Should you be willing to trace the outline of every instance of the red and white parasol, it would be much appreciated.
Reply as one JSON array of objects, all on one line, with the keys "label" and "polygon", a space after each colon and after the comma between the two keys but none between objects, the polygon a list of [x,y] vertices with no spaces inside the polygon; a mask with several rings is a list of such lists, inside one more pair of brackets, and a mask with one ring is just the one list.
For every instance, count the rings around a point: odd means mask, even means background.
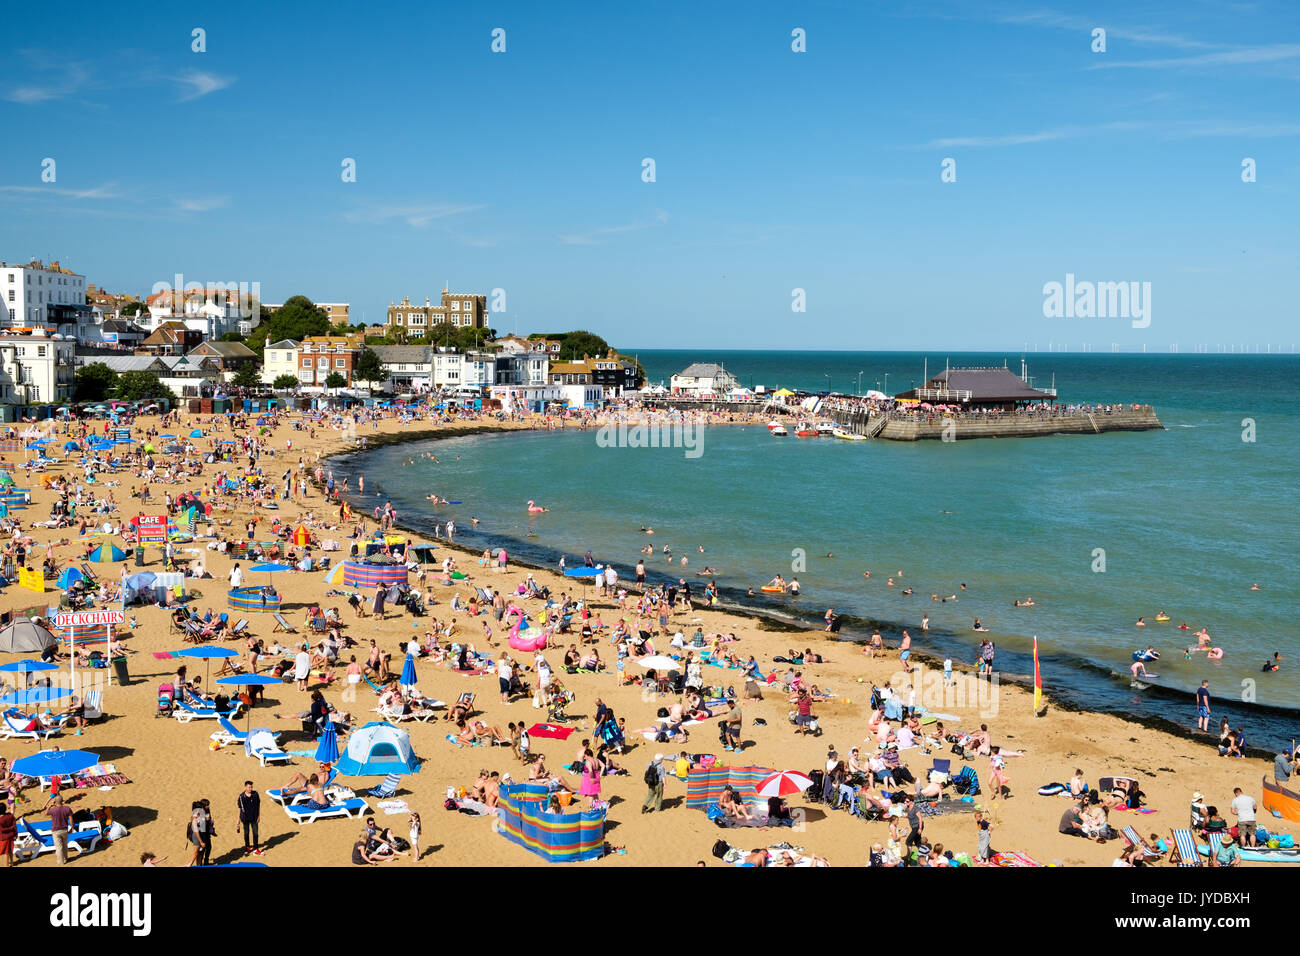
[{"label": "red and white parasol", "polygon": [[781,771],[763,779],[756,786],[756,795],[762,797],[783,797],[802,792],[811,786],[813,782],[809,777],[802,773],[794,771]]}]

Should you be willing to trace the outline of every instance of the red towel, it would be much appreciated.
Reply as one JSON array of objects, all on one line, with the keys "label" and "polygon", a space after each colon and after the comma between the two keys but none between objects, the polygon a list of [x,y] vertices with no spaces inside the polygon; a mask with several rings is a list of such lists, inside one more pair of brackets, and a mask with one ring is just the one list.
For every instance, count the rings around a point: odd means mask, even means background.
[{"label": "red towel", "polygon": [[531,736],[557,739],[562,741],[566,740],[574,732],[572,728],[567,728],[555,725],[547,724],[536,724],[527,731]]}]

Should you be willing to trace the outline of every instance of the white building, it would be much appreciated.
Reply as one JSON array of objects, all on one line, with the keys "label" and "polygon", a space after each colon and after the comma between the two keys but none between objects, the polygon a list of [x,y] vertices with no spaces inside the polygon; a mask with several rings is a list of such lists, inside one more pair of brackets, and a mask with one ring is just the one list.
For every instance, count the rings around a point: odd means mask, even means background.
[{"label": "white building", "polygon": [[451,390],[461,387],[461,379],[463,355],[453,351],[439,350],[432,352],[433,368],[433,388]]},{"label": "white building", "polygon": [[501,402],[502,410],[508,413],[519,411],[526,412],[542,412],[549,403],[562,401],[565,397],[562,391],[563,386],[541,384],[539,385],[494,385],[489,390],[489,397]]},{"label": "white building", "polygon": [[73,395],[76,341],[39,328],[28,332],[0,331],[0,404],[28,404],[69,401]]},{"label": "white building", "polygon": [[425,392],[431,390],[434,374],[434,350],[428,346],[388,345],[372,347],[372,351],[377,355],[388,376],[383,387],[387,390],[398,392],[412,391]]},{"label": "white building", "polygon": [[737,378],[719,365],[711,363],[693,363],[681,372],[672,376],[670,382],[672,394],[694,397],[704,397],[721,396],[739,385]]},{"label": "white building", "polygon": [[[47,266],[37,259],[23,265],[12,265],[0,261],[0,295],[3,299],[3,325],[9,327],[45,327],[63,323],[54,320],[63,315],[75,325],[76,319],[72,310],[87,310],[85,277],[64,268],[56,261]],[[56,309],[52,316],[50,306],[65,306],[69,309]]]},{"label": "white building", "polygon": [[490,386],[496,384],[496,367],[497,357],[494,353],[478,351],[465,352],[461,357],[460,388],[476,388]]},{"label": "white building", "polygon": [[119,356],[82,356],[82,364],[102,363],[120,375],[132,371],[150,372],[158,376],[160,383],[171,390],[179,397],[199,397],[213,394],[222,382],[222,372],[216,361],[181,356],[123,355]]},{"label": "white building", "polygon": [[244,314],[240,307],[238,295],[217,293],[209,299],[205,292],[197,289],[188,293],[178,290],[165,290],[145,298],[149,313],[140,315],[140,322],[147,331],[153,331],[166,322],[173,321],[182,322],[187,328],[200,332],[206,339],[219,339],[231,331],[247,335],[258,322]]},{"label": "white building", "polygon": [[599,408],[604,402],[604,386],[592,384],[563,384],[551,387],[559,388],[561,398],[567,401],[570,408]]},{"label": "white building", "polygon": [[300,344],[297,340],[288,339],[266,345],[264,349],[261,379],[265,384],[272,384],[279,376],[288,375],[298,379],[298,355]]},{"label": "white building", "polygon": [[496,357],[496,385],[545,386],[548,382],[550,359],[545,351],[521,350],[499,352]]}]

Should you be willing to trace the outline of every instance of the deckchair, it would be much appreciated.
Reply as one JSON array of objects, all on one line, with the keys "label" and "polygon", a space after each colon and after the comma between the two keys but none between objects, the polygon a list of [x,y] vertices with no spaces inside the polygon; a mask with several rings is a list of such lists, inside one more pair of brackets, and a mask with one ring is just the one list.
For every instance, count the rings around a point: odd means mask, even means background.
[{"label": "deckchair", "polygon": [[102,704],[103,690],[92,690],[85,693],[83,700],[83,706],[82,715],[85,720],[90,721],[96,720],[103,717]]},{"label": "deckchair", "polygon": [[186,723],[197,718],[207,718],[230,717],[235,715],[238,709],[238,704],[224,714],[219,713],[214,706],[198,707],[185,701],[178,699],[175,703],[174,715],[179,722]]},{"label": "deckchair", "polygon": [[60,734],[63,726],[63,719],[49,727],[41,726],[38,720],[36,729],[31,730],[25,729],[33,722],[33,718],[12,709],[3,714],[3,726],[0,730],[0,739],[9,739],[15,737],[37,740],[46,740],[51,736]]},{"label": "deckchair", "polygon": [[1197,867],[1202,866],[1194,834],[1190,829],[1173,829],[1171,832],[1173,847],[1170,852],[1169,861],[1180,867]]},{"label": "deckchair", "polygon": [[[980,787],[978,775],[971,766],[964,766],[954,779],[954,786],[958,793],[973,796],[980,794]],[[967,781],[963,785],[962,781]]]},{"label": "deckchair", "polygon": [[273,629],[273,633],[281,632],[290,633],[297,633],[296,628],[284,619],[283,615],[279,611],[272,614],[276,624]]},{"label": "deckchair", "polygon": [[942,775],[943,779],[940,783],[948,783],[951,779],[951,759],[944,759],[934,758],[932,766],[926,774],[932,780],[935,773]]},{"label": "deckchair", "polygon": [[[264,791],[270,799],[277,804],[284,805],[287,796],[283,793],[283,788],[277,788]],[[336,768],[331,768],[326,780],[320,784],[323,790],[327,789],[332,785],[338,774]],[[306,789],[287,795],[290,800],[306,796],[307,792]]]},{"label": "deckchair", "polygon": [[293,804],[283,805],[287,816],[301,825],[308,824],[317,820],[336,817],[353,818],[358,818],[365,814],[370,812],[365,799],[355,798],[328,806],[324,809],[312,809],[303,805]]},{"label": "deckchair", "polygon": [[[56,849],[52,833],[43,833],[33,827],[25,820],[19,820],[20,839],[25,838],[24,843],[29,845],[34,844],[37,854],[52,852]],[[93,851],[97,845],[102,835],[102,830],[88,830],[68,831],[68,849],[74,849],[79,853]]]},{"label": "deckchair", "polygon": [[99,584],[98,579],[94,572],[89,568],[87,564],[81,563],[79,568],[87,580],[88,580],[93,584]]},{"label": "deckchair", "polygon": [[1160,852],[1149,848],[1140,838],[1131,824],[1121,829],[1121,834],[1130,846],[1139,846],[1143,849],[1144,855],[1147,859],[1157,859],[1165,855]]},{"label": "deckchair", "polygon": [[384,687],[377,685],[370,679],[369,675],[363,673],[363,678],[373,691],[377,694],[382,694],[384,690]]},{"label": "deckchair", "polygon": [[291,761],[291,756],[286,752],[280,749],[277,745],[274,749],[268,748],[261,748],[253,751],[251,755],[257,757],[262,767],[266,767],[270,763],[286,763]]},{"label": "deckchair", "polygon": [[[218,715],[218,720],[221,728],[210,735],[210,739],[218,741],[223,745],[244,744],[248,734],[233,724],[227,715]],[[278,732],[271,732],[273,737],[278,738],[281,734]]]},{"label": "deckchair", "polygon": [[389,773],[385,778],[383,782],[368,791],[368,795],[380,799],[389,799],[395,795],[400,786],[401,780],[400,775],[393,773]]}]

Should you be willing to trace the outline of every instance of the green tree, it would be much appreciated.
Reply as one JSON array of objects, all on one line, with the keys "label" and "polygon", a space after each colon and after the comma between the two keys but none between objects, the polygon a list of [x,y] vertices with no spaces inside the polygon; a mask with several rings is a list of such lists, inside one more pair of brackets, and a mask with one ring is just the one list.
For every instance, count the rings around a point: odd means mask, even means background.
[{"label": "green tree", "polygon": [[262,383],[257,363],[250,361],[245,361],[239,367],[232,378],[232,384],[245,389],[253,388]]},{"label": "green tree", "polygon": [[228,342],[244,342],[244,336],[237,332],[227,332],[220,337],[219,341]]},{"label": "green tree", "polygon": [[328,335],[331,331],[330,321],[324,310],[317,307],[306,296],[296,295],[291,297],[278,309],[269,315],[247,339],[246,344],[261,357],[266,344],[289,339],[300,341],[309,336]]},{"label": "green tree", "polygon": [[[338,389],[344,387],[347,382],[345,376],[336,371],[332,371],[326,378],[324,384],[327,389]],[[280,376],[283,378],[292,376]]]},{"label": "green tree", "polygon": [[358,356],[353,368],[353,378],[367,383],[368,389],[373,388],[374,383],[383,381],[387,378],[387,374],[377,354],[371,348],[366,348]]},{"label": "green tree", "polygon": [[129,371],[119,376],[117,391],[118,397],[127,401],[136,401],[147,398],[157,398],[164,397],[174,400],[175,396],[170,389],[163,385],[155,373],[144,371]]},{"label": "green tree", "polygon": [[98,402],[103,400],[118,383],[118,374],[103,362],[96,362],[84,366],[75,373],[74,386],[74,400],[81,402]]},{"label": "green tree", "polygon": [[295,388],[299,385],[299,380],[294,374],[284,373],[276,377],[273,382],[272,387],[278,390],[291,390]]},{"label": "green tree", "polygon": [[141,301],[134,301],[128,303],[120,309],[120,316],[134,316],[147,311],[147,306]]},{"label": "green tree", "polygon": [[530,340],[550,339],[561,342],[559,361],[579,361],[585,355],[592,357],[604,357],[611,348],[603,338],[585,330],[576,330],[565,333],[536,333],[529,336]]}]

